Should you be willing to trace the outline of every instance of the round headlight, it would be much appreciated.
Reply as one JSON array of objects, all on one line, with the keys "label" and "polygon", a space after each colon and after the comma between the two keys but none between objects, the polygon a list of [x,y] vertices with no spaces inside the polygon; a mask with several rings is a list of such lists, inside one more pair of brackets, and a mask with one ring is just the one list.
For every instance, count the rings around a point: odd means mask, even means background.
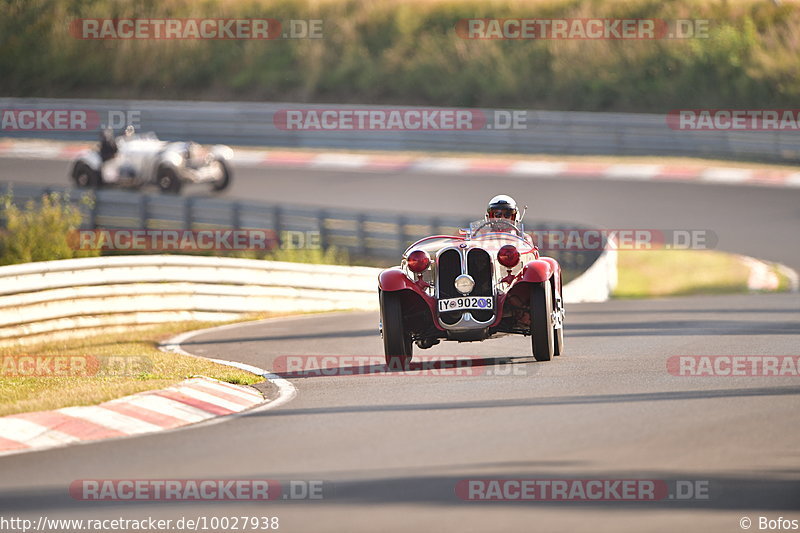
[{"label": "round headlight", "polygon": [[457,290],[463,295],[469,294],[474,289],[475,283],[474,279],[470,276],[466,274],[462,274],[455,278],[454,284]]},{"label": "round headlight", "polygon": [[415,250],[408,255],[407,262],[408,268],[413,272],[418,273],[422,272],[427,269],[430,263],[430,259],[428,255],[425,251],[421,250]]},{"label": "round headlight", "polygon": [[497,254],[497,258],[499,263],[504,266],[508,268],[512,268],[518,264],[520,260],[520,256],[519,252],[515,246],[509,244],[501,247]]}]

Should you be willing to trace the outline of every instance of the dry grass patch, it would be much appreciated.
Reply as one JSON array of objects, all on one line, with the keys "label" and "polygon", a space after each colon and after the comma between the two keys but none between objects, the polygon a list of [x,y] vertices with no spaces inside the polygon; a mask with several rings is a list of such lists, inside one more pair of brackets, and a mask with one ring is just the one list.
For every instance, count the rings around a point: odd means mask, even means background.
[{"label": "dry grass patch", "polygon": [[[260,376],[194,357],[162,352],[158,348],[159,343],[178,333],[217,325],[221,323],[188,322],[154,326],[141,330],[119,334],[100,334],[78,339],[38,344],[25,347],[0,348],[0,361],[6,371],[0,371],[0,416],[24,412],[54,409],[78,405],[92,405],[134,393],[168,387],[192,376],[202,375],[230,383],[251,385],[263,381]],[[69,367],[57,377],[9,377],[20,360],[14,356],[24,355],[43,356],[78,356],[79,367]],[[86,372],[78,369],[90,361]]]},{"label": "dry grass patch", "polygon": [[618,284],[613,294],[615,298],[642,298],[699,294],[747,293],[749,269],[736,255],[710,250],[655,250],[637,251],[627,250],[618,252]]}]

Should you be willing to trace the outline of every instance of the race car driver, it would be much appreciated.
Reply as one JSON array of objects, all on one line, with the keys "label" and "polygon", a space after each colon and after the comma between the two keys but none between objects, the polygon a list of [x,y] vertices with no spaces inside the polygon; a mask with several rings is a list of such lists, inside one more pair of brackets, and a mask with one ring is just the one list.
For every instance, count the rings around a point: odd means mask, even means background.
[{"label": "race car driver", "polygon": [[104,128],[100,134],[100,142],[99,153],[103,163],[112,159],[118,154],[118,148],[112,128]]},{"label": "race car driver", "polygon": [[518,216],[517,204],[513,198],[507,195],[497,195],[490,200],[486,211],[486,220],[497,219],[508,219],[515,223],[517,222],[517,214]]}]

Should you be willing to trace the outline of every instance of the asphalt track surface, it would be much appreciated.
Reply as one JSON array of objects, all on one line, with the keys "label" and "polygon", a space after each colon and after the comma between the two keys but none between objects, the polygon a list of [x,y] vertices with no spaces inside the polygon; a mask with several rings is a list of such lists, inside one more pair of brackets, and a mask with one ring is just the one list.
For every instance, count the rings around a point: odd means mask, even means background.
[{"label": "asphalt track surface", "polygon": [[[443,344],[421,354],[441,357],[475,355],[487,360],[473,375],[429,375],[307,376],[292,378],[298,397],[281,407],[186,430],[0,458],[0,516],[79,518],[278,515],[282,531],[741,531],[739,520],[748,516],[757,530],[759,517],[800,519],[800,383],[796,377],[687,378],[670,375],[665,364],[672,355],[800,355],[800,298],[797,294],[694,297],[572,305],[567,308],[567,354],[547,364],[530,361],[528,338],[506,337],[482,343]],[[396,209],[409,204],[418,213],[478,213],[487,198],[503,191],[534,207],[536,218],[628,228],[703,228],[717,232],[720,248],[799,266],[800,191],[756,187],[423,174],[382,174],[241,168],[228,196],[367,209]],[[244,362],[269,369],[281,355],[380,355],[377,313],[367,312],[266,321],[203,334],[182,345],[194,354]],[[234,479],[325,480],[323,500],[250,503],[84,502],[69,497],[68,486],[76,479]],[[645,479],[707,483],[710,499],[642,502],[470,502],[459,499],[454,490],[460,479]],[[63,184],[63,162],[5,160],[0,160],[0,179]]]}]

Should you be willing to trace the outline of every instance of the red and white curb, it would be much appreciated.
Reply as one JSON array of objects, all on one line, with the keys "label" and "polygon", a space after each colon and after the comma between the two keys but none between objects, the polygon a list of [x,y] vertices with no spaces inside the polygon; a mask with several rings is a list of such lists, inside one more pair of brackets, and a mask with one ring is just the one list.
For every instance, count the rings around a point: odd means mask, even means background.
[{"label": "red and white curb", "polygon": [[[628,181],[692,182],[713,184],[800,187],[800,173],[779,169],[753,169],[696,165],[620,164],[592,162],[569,162],[539,161],[530,159],[492,158],[427,157],[385,154],[332,153],[315,151],[303,151],[236,149],[234,159],[236,165],[246,167],[303,168],[373,172],[419,172],[430,173],[493,174],[525,178],[531,177],[601,179]],[[36,141],[0,140],[0,157],[66,160],[73,158],[81,151],[94,145],[88,144],[70,144]]]},{"label": "red and white curb", "polygon": [[[297,394],[296,388],[286,379],[254,366],[231,361],[202,358],[220,364],[237,368],[263,377],[277,387],[277,396],[273,399],[266,399],[253,388],[229,384],[205,377],[194,377],[166,389],[144,392],[113,400],[94,406],[69,407],[56,410],[17,414],[0,417],[0,456],[66,446],[114,438],[135,436],[223,422],[234,417],[275,408],[291,401]],[[170,339],[160,346],[161,350],[200,358],[183,350],[179,344],[197,335],[237,327],[243,324],[229,324],[184,333]],[[286,317],[247,322],[248,325],[265,321],[288,320],[296,317]]]},{"label": "red and white curb", "polygon": [[0,418],[0,454],[48,448],[74,443],[146,434],[197,423],[217,417],[241,412],[264,402],[263,396],[255,389],[238,386],[203,377],[195,377],[165,389],[140,393],[91,406],[68,407],[50,411],[33,412],[11,415]]}]

